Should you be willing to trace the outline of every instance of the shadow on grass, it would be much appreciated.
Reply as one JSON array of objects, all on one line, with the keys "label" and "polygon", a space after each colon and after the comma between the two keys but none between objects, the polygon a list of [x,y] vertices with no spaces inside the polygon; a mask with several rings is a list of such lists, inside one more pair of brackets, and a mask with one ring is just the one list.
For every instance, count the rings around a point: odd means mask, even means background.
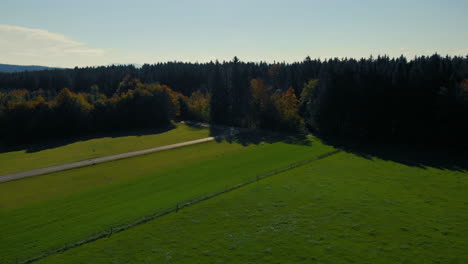
[{"label": "shadow on grass", "polygon": [[361,157],[372,160],[372,159],[377,158],[383,160],[397,162],[409,166],[422,168],[431,167],[441,169],[459,171],[463,172],[468,171],[468,153],[463,149],[458,149],[447,147],[434,146],[434,144],[422,145],[414,145],[399,143],[374,143],[345,140],[333,138],[321,138],[324,143]]},{"label": "shadow on grass", "polygon": [[242,128],[231,129],[227,127],[210,127],[210,136],[216,137],[217,142],[225,140],[231,143],[237,143],[245,146],[254,144],[257,145],[261,143],[270,143],[283,142],[288,144],[305,145],[312,145],[312,143],[305,135],[301,134],[286,133],[280,132],[275,132],[263,130],[242,129]]},{"label": "shadow on grass", "polygon": [[184,122],[184,124],[194,129],[206,129],[210,126],[208,125],[203,123],[193,122]]},{"label": "shadow on grass", "polygon": [[[423,168],[430,167],[449,170],[460,171],[468,171],[468,153],[463,149],[457,149],[446,147],[435,146],[435,144],[419,145],[413,145],[398,143],[378,144],[354,140],[345,140],[334,138],[320,137],[323,143],[370,160],[377,158],[383,160],[397,162],[405,165]],[[269,143],[282,142],[301,145],[310,145],[314,144],[303,134],[292,134],[260,130],[238,129],[240,133],[231,136],[229,127],[218,126],[210,127],[210,135],[216,137],[218,136],[217,141],[227,140],[229,142],[235,142],[244,145],[259,144],[263,142]],[[194,127],[201,126],[194,123]]]},{"label": "shadow on grass", "polygon": [[27,153],[32,153],[55,148],[83,141],[106,137],[110,137],[115,138],[131,136],[141,136],[158,134],[166,132],[176,128],[175,124],[171,124],[166,126],[158,128],[139,129],[129,130],[124,130],[108,132],[102,132],[91,135],[70,137],[71,138],[66,138],[50,140],[45,140],[30,144],[22,145],[6,144],[4,143],[0,145],[0,154],[3,153],[22,150],[26,150]]}]

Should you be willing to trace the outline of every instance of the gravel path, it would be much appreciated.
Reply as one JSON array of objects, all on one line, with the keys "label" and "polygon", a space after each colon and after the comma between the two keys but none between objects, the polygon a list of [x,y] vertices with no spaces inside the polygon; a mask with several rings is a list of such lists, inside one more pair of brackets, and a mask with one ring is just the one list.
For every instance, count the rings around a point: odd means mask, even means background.
[{"label": "gravel path", "polygon": [[214,137],[209,137],[205,138],[179,143],[158,147],[125,153],[97,158],[75,162],[33,170],[9,174],[4,175],[0,175],[0,183],[21,179],[29,177],[61,171],[92,165],[105,162],[128,158],[147,154],[164,150],[166,150],[205,142],[212,141],[216,138]]}]

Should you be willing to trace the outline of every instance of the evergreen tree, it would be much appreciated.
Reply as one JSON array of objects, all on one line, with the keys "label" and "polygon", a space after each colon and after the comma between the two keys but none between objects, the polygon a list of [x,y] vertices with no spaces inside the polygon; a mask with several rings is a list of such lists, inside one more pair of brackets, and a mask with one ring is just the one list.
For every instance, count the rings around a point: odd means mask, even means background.
[{"label": "evergreen tree", "polygon": [[222,77],[221,67],[217,60],[215,66],[212,76],[212,89],[211,94],[212,92],[210,103],[210,118],[212,123],[219,124],[228,124],[230,115],[229,110],[230,103],[229,100],[229,94]]}]

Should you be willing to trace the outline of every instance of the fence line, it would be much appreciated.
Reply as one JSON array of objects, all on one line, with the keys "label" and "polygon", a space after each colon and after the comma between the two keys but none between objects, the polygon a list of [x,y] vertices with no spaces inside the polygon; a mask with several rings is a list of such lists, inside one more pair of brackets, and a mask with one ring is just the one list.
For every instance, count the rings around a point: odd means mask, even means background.
[{"label": "fence line", "polygon": [[31,258],[21,261],[16,260],[16,264],[25,264],[34,262],[42,259],[57,253],[59,253],[93,242],[102,238],[109,237],[113,234],[120,232],[145,223],[173,212],[177,212],[184,208],[201,202],[231,191],[235,190],[258,181],[284,172],[298,167],[330,156],[340,152],[343,150],[336,150],[299,162],[291,164],[285,168],[279,169],[266,173],[258,175],[252,179],[236,185],[229,187],[226,186],[224,190],[210,194],[181,203],[177,203],[175,207],[170,208],[154,214],[148,215],[131,223],[110,227],[108,231],[101,232],[88,237],[89,238],[65,245],[63,247],[48,251]]}]

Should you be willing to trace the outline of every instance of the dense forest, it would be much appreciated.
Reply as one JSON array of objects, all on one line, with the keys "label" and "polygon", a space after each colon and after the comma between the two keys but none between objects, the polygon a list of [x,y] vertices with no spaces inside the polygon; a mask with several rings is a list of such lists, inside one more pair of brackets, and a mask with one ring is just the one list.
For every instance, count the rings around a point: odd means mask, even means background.
[{"label": "dense forest", "polygon": [[49,70],[0,74],[0,135],[4,141],[12,144],[27,143],[42,139],[128,129],[166,126],[172,119],[193,120],[235,126],[299,132],[310,131],[320,136],[386,142],[406,142],[438,144],[468,145],[466,138],[468,134],[468,57],[442,57],[436,54],[428,57],[424,56],[412,59],[382,57],[363,59],[346,59],[313,60],[308,57],[303,62],[291,63],[248,63],[240,61],[237,57],[227,62],[193,63],[171,62],[148,65],[136,69],[133,65]]}]

